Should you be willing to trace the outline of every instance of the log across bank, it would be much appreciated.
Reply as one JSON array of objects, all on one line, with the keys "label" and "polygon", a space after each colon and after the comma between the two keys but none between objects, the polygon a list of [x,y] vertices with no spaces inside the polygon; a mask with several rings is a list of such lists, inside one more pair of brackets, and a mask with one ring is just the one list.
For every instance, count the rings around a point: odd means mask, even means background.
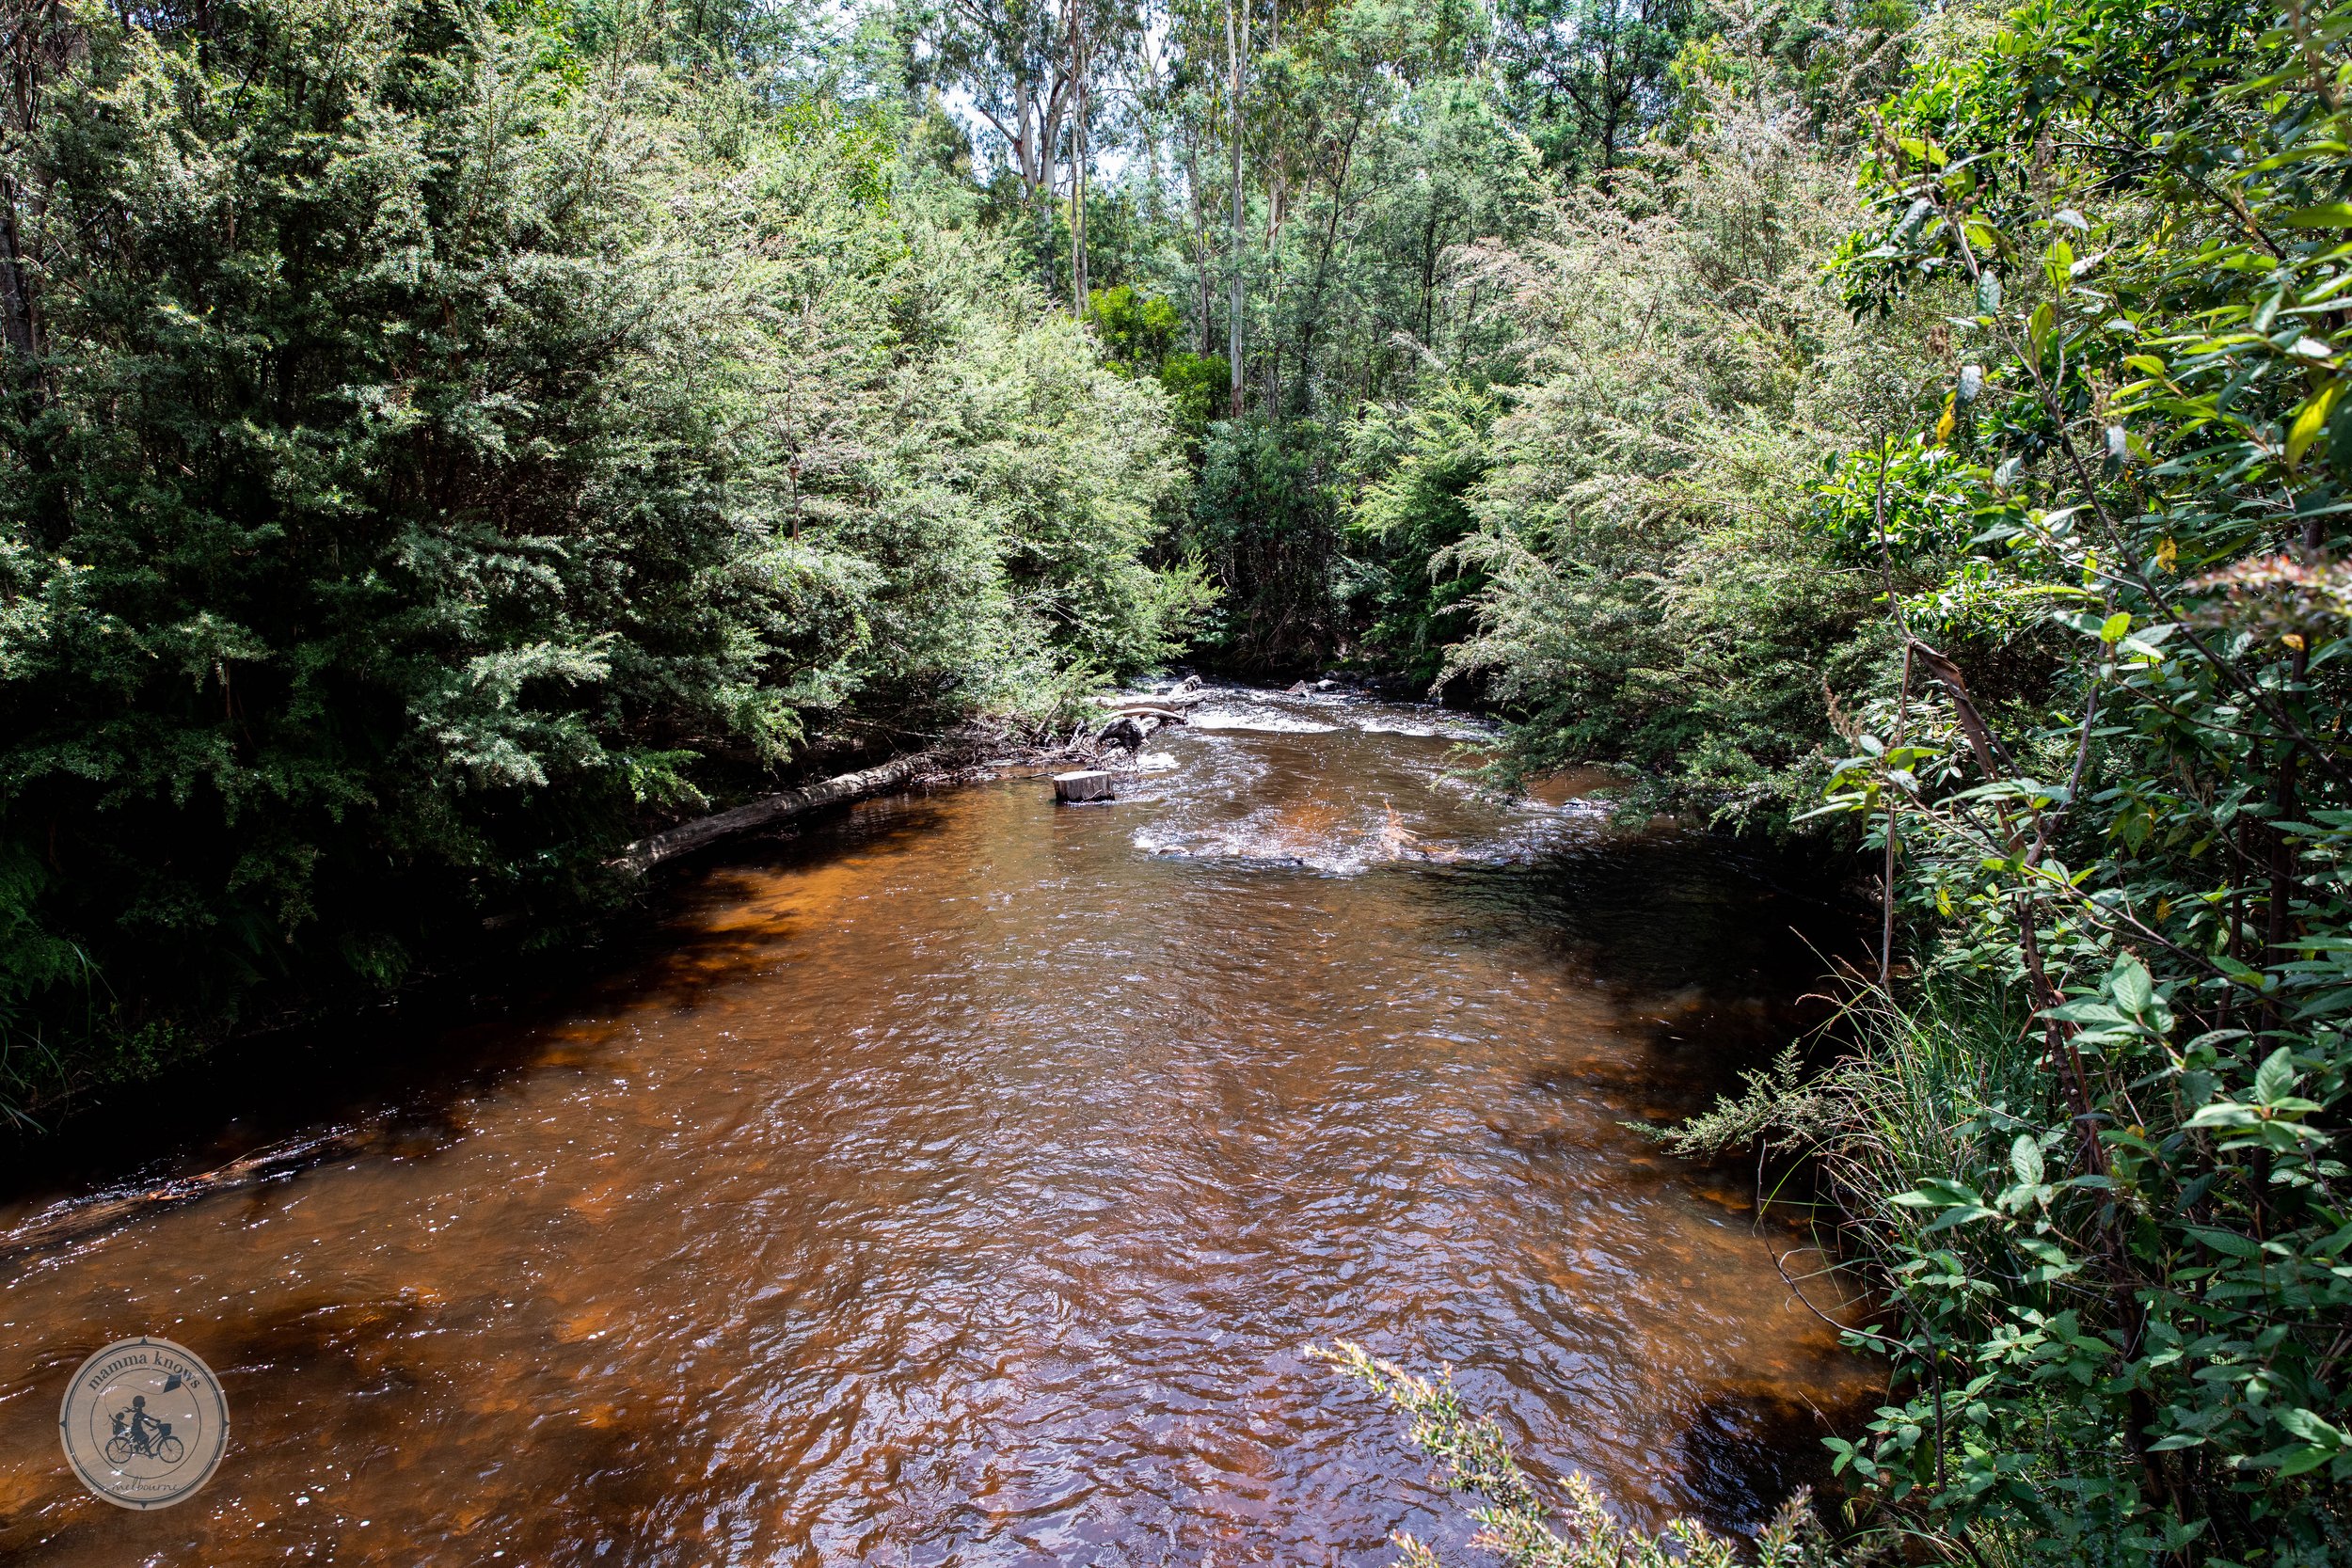
[{"label": "log across bank", "polygon": [[914,753],[859,771],[835,776],[812,784],[766,796],[740,806],[698,818],[633,842],[608,863],[612,868],[643,874],[662,863],[829,805],[849,801],[905,785],[920,775],[930,760],[930,753]]}]

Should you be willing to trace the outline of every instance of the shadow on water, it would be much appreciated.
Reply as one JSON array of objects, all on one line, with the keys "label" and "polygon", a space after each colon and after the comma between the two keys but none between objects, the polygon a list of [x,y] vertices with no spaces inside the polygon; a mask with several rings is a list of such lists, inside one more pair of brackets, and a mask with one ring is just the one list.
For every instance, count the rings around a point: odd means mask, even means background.
[{"label": "shadow on water", "polygon": [[1710,1528],[1728,1533],[1750,1533],[1768,1522],[1772,1508],[1804,1487],[1824,1501],[1822,1517],[1836,1517],[1827,1501],[1838,1496],[1840,1483],[1821,1439],[1861,1427],[1877,1398],[1867,1394],[1825,1408],[1769,1387],[1714,1396],[1703,1403],[1678,1444],[1678,1456],[1696,1501],[1695,1513]]},{"label": "shadow on water", "polygon": [[358,1152],[402,1159],[425,1158],[462,1131],[458,1108],[494,1093],[502,1083],[548,1065],[548,1031],[564,1018],[631,1002],[690,1011],[706,993],[750,978],[775,958],[768,933],[713,926],[692,916],[766,874],[781,874],[840,855],[847,844],[884,850],[917,845],[938,825],[937,802],[918,794],[897,800],[886,814],[834,807],[771,833],[664,868],[647,900],[576,940],[520,956],[501,972],[475,971],[423,980],[379,1006],[246,1038],[127,1090],[97,1092],[51,1132],[0,1137],[0,1213],[70,1196],[157,1186],[280,1147],[316,1141],[318,1148],[268,1172],[276,1176]]},{"label": "shadow on water", "polygon": [[1790,1041],[1815,1041],[1837,1016],[1822,978],[1836,965],[1867,958],[1868,911],[1840,897],[1791,892],[1791,886],[1828,885],[1820,863],[1803,857],[1757,855],[1697,832],[1611,832],[1555,850],[1529,864],[1423,871],[1435,903],[1455,913],[1459,936],[1508,943],[1536,933],[1556,965],[1611,995],[1632,1050],[1607,1060],[1555,1064],[1530,1076],[1531,1089],[1563,1095],[1608,1083],[1650,1089],[1662,1118],[1692,1112]]}]

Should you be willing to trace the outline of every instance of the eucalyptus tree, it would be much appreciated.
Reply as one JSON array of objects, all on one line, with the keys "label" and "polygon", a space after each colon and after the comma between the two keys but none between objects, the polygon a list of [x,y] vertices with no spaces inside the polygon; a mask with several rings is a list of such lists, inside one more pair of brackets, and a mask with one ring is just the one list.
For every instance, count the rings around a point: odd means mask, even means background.
[{"label": "eucalyptus tree", "polygon": [[919,41],[914,70],[955,88],[993,135],[994,145],[1018,182],[1035,245],[1042,253],[1053,225],[1048,208],[1067,193],[1072,237],[1070,298],[1073,312],[1082,314],[1087,287],[1084,216],[1091,143],[1104,82],[1136,64],[1146,21],[1137,0],[938,0],[916,10],[911,29]]},{"label": "eucalyptus tree", "polygon": [[1499,58],[1516,108],[1551,162],[1605,178],[1620,165],[1630,149],[1663,119],[1674,98],[1669,72],[1684,44],[1706,22],[1707,12],[1697,0],[1498,0]]}]

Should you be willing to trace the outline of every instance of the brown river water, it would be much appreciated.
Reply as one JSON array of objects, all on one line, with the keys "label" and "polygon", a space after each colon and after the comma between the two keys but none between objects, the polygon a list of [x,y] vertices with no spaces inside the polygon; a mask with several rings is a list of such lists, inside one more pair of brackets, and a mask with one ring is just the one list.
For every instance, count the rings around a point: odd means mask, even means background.
[{"label": "brown river water", "polygon": [[[305,1142],[290,1170],[25,1249],[22,1239],[104,1193],[20,1190],[0,1211],[0,1560],[37,1564],[1375,1564],[1407,1528],[1466,1562],[1468,1529],[1384,1403],[1301,1353],[1343,1336],[1425,1370],[1446,1363],[1542,1475],[1583,1469],[1630,1519],[1751,1526],[1818,1465],[1819,1436],[1875,1386],[1774,1270],[1799,1235],[1753,1214],[1749,1179],[1664,1159],[1622,1123],[1687,1113],[1788,1037],[1839,918],[1688,832],[1622,832],[1569,783],[1514,805],[1478,797],[1447,771],[1459,718],[1350,697],[1227,693],[1159,737],[1116,804],[1058,808],[1034,777],[867,803],[679,879],[660,940],[550,1002],[405,1046],[437,1066],[268,1134]],[[209,1487],[180,1506],[136,1514],[85,1495],[58,1451],[56,1405],[74,1366],[102,1343],[148,1332],[180,1340],[217,1369],[230,1406],[231,1447]],[[165,1167],[202,1169],[262,1135],[199,1127]],[[341,1042],[362,1074],[404,1052],[396,1029]],[[303,1071],[338,1072],[330,1039]]]}]

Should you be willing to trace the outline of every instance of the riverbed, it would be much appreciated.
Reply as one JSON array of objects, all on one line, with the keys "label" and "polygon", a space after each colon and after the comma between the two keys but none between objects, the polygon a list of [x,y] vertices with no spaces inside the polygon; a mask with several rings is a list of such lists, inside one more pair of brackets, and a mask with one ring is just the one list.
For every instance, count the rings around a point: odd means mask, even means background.
[{"label": "riverbed", "polygon": [[[0,1555],[16,1563],[905,1564],[1387,1563],[1404,1528],[1467,1560],[1468,1528],[1384,1404],[1302,1353],[1343,1336],[1422,1370],[1446,1365],[1542,1475],[1582,1469],[1629,1519],[1750,1527],[1814,1469],[1824,1421],[1869,1398],[1873,1377],[1782,1281],[1821,1267],[1778,1214],[1759,1226],[1745,1176],[1685,1166],[1625,1126],[1690,1112],[1806,1022],[1801,1002],[1846,917],[1695,832],[1625,828],[1575,779],[1510,803],[1479,795],[1454,767],[1481,732],[1455,714],[1349,695],[1224,691],[1157,736],[1114,804],[1057,808],[1046,782],[1020,777],[862,804],[683,875],[651,949],[527,1016],[485,1022],[416,1049],[477,1065],[294,1130],[321,1153],[278,1174],[103,1227],[0,1263]],[[84,1494],[57,1451],[56,1404],[72,1368],[100,1344],[146,1332],[183,1342],[220,1372],[233,1425],[227,1459],[193,1500],[140,1515]],[[0,1210],[0,1244],[105,1194],[27,1191]]]}]

